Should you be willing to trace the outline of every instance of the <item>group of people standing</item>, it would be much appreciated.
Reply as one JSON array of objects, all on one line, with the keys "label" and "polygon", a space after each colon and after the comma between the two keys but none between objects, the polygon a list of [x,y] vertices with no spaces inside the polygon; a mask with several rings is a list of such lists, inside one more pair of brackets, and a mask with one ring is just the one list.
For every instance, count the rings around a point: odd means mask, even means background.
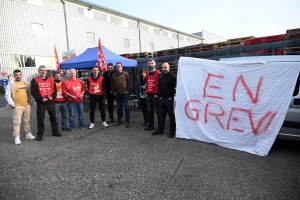
[{"label": "group of people standing", "polygon": [[[152,135],[164,134],[165,118],[168,113],[170,124],[170,128],[168,137],[171,138],[175,137],[176,125],[175,121],[174,108],[174,100],[176,85],[176,78],[174,74],[170,72],[170,68],[169,63],[165,62],[162,64],[162,68],[161,72],[156,69],[156,63],[154,59],[149,59],[148,63],[150,71],[144,68],[140,72],[139,86],[140,94],[140,101],[144,119],[143,126],[146,126],[145,131],[155,130]],[[158,125],[156,130],[154,124],[154,117],[155,111],[158,119]]]},{"label": "group of people standing", "polygon": [[[83,81],[76,77],[76,69],[70,69],[70,76],[67,80],[63,81],[60,73],[56,72],[53,78],[47,76],[47,70],[46,66],[42,65],[38,68],[39,75],[31,80],[31,84],[22,80],[22,72],[18,70],[13,71],[14,81],[7,85],[6,90],[5,97],[9,106],[13,109],[13,135],[15,139],[15,144],[21,144],[20,135],[20,126],[23,115],[24,129],[26,133],[26,139],[33,139],[42,140],[45,128],[44,123],[46,109],[49,114],[52,132],[52,135],[58,137],[62,136],[58,129],[72,132],[75,128],[75,113],[77,110],[79,128],[85,129],[83,114],[83,100],[86,87]],[[91,74],[87,80],[87,89],[89,96],[90,116],[90,129],[95,128],[95,111],[98,104],[103,127],[109,127],[108,123],[114,122],[113,105],[115,99],[117,106],[117,120],[115,125],[121,125],[123,122],[123,106],[125,111],[125,127],[130,127],[130,117],[128,101],[128,96],[131,86],[131,82],[130,77],[127,72],[123,71],[123,67],[121,62],[117,62],[115,71],[112,63],[107,64],[107,71],[101,75],[98,67],[94,67]],[[175,137],[175,118],[173,110],[173,106],[176,83],[176,78],[170,71],[170,67],[168,63],[163,63],[161,72],[155,69],[156,64],[154,60],[150,59],[148,63],[150,68],[149,72],[145,69],[142,70],[140,80],[141,103],[144,119],[143,126],[147,126],[146,131],[155,130],[154,125],[154,111],[157,111],[158,122],[158,126],[153,135],[163,134],[166,114],[168,113],[170,121],[170,127],[169,138]],[[32,135],[30,122],[31,118],[31,107],[34,101],[34,98],[37,105],[37,137]],[[109,120],[106,123],[105,107],[105,95],[108,105]],[[67,112],[69,115],[69,127],[67,127]],[[61,124],[59,120],[61,114]]]}]

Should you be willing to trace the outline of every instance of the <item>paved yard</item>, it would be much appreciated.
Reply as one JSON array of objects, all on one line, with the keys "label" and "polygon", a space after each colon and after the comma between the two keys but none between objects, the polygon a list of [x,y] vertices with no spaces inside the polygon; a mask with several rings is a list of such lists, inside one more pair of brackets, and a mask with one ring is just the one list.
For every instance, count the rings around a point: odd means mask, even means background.
[{"label": "paved yard", "polygon": [[[46,130],[43,141],[29,140],[24,139],[25,135],[22,128],[22,145],[14,145],[12,134],[12,114],[10,108],[0,108],[0,122],[1,126],[0,143],[0,199],[52,199],[87,199],[219,199],[300,199],[300,147],[299,142],[277,140],[271,150],[268,156],[262,157],[239,151],[197,141],[180,139],[168,139],[166,135],[153,136],[148,132],[144,132],[142,125],[142,112],[133,108],[131,112],[131,128],[126,128],[122,126],[111,126],[105,129],[100,124],[100,116],[97,111],[96,128],[83,130],[76,128],[74,132],[62,132],[63,136],[59,138],[51,136],[50,125],[47,117]],[[32,124],[34,136],[36,134],[36,118],[34,107]],[[85,113],[85,125],[89,125],[88,114]]]}]

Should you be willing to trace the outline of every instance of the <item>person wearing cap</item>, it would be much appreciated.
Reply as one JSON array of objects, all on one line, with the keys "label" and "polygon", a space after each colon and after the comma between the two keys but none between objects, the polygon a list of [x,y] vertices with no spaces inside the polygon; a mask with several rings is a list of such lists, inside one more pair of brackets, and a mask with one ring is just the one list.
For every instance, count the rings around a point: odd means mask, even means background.
[{"label": "person wearing cap", "polygon": [[90,123],[91,121],[89,128],[90,129],[94,128],[95,118],[95,113],[96,107],[98,104],[99,109],[100,109],[102,124],[104,127],[108,127],[108,125],[105,120],[105,99],[104,94],[105,82],[104,77],[100,76],[99,69],[98,67],[93,67],[91,76],[88,77],[87,82],[87,86],[89,95],[90,115],[89,113],[90,119]]},{"label": "person wearing cap", "polygon": [[62,78],[60,72],[55,72],[54,76],[56,85],[57,93],[55,100],[55,108],[56,118],[58,129],[60,126],[59,116],[61,115],[61,126],[62,130],[69,130],[67,126],[66,127],[67,119],[67,108],[66,99],[64,95],[62,90],[63,88],[63,81],[60,79]]},{"label": "person wearing cap", "polygon": [[50,77],[47,76],[47,69],[45,65],[41,65],[38,69],[39,74],[40,75],[32,79],[31,84],[31,91],[32,95],[37,103],[37,120],[38,124],[37,140],[40,141],[43,139],[43,136],[45,128],[44,124],[45,114],[46,109],[49,115],[52,131],[52,135],[60,137],[62,135],[58,130],[56,119],[55,111],[54,100],[55,99],[57,94],[56,87],[54,80],[54,78]]},{"label": "person wearing cap", "polygon": [[114,67],[112,63],[108,63],[107,66],[107,70],[108,71],[104,72],[103,77],[105,81],[106,97],[108,108],[109,118],[107,122],[110,123],[110,122],[114,122],[114,117],[113,113],[114,109],[113,109],[115,97],[111,88],[111,78],[114,72],[115,72]]},{"label": "person wearing cap", "polygon": [[33,100],[31,97],[31,91],[30,84],[22,80],[22,74],[21,70],[17,70],[19,69],[13,71],[13,75],[15,79],[13,82],[9,83],[6,87],[5,98],[8,104],[12,109],[13,113],[13,135],[15,142],[16,145],[21,144],[20,135],[20,129],[22,117],[23,116],[24,125],[24,129],[26,133],[27,133],[25,138],[28,139],[35,139],[35,135],[34,137],[31,132],[31,127],[30,123],[31,119],[31,106],[33,102]]}]

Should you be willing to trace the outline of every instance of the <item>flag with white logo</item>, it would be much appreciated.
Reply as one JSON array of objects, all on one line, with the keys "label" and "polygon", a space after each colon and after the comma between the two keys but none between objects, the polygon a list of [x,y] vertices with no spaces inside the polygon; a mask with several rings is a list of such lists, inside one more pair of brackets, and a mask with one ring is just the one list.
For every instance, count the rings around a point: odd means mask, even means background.
[{"label": "flag with white logo", "polygon": [[98,48],[98,60],[97,64],[98,68],[102,70],[103,73],[107,71],[106,61],[104,55],[104,54],[101,43],[100,39],[99,37]]}]

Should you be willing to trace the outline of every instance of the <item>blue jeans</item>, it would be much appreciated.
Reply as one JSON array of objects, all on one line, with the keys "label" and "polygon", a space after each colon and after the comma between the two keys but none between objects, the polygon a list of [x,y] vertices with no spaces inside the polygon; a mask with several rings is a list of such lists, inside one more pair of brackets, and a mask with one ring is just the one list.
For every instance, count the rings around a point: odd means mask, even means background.
[{"label": "blue jeans", "polygon": [[58,128],[59,128],[59,117],[61,113],[62,120],[61,124],[61,128],[66,128],[67,116],[67,107],[65,102],[61,103],[57,102],[55,102],[55,106],[56,120]]},{"label": "blue jeans", "polygon": [[116,102],[117,106],[117,112],[118,118],[118,122],[121,123],[121,119],[123,115],[123,104],[124,102],[125,118],[125,122],[128,123],[129,123],[129,111],[128,98],[128,94],[116,94],[115,97]]},{"label": "blue jeans", "polygon": [[80,127],[84,125],[83,118],[83,102],[69,102],[69,120],[70,128],[74,129],[75,125],[74,119],[76,108],[78,112],[78,114],[79,127]]}]

